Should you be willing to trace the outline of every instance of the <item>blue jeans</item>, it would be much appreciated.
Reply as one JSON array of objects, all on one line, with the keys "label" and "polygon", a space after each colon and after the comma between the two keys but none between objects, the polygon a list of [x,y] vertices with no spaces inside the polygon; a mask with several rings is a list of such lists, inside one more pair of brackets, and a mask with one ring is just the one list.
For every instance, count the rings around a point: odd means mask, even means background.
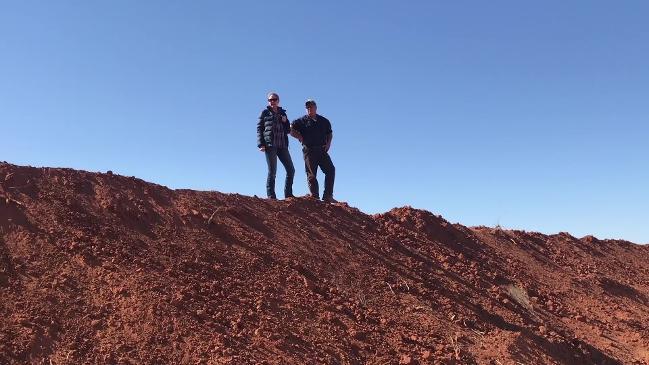
[{"label": "blue jeans", "polygon": [[267,190],[267,196],[270,198],[276,198],[275,189],[275,183],[277,168],[277,159],[279,159],[286,171],[286,177],[284,191],[284,196],[287,197],[293,196],[292,187],[295,173],[295,169],[289,152],[288,148],[267,147],[265,153],[268,169],[267,182],[266,186]]}]

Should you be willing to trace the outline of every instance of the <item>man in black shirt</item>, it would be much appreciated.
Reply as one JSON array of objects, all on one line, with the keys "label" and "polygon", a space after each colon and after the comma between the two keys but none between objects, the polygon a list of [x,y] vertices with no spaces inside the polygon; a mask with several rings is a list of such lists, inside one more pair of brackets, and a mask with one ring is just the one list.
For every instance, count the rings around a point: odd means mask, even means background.
[{"label": "man in black shirt", "polygon": [[291,135],[299,140],[302,144],[309,189],[312,197],[319,199],[319,191],[318,182],[316,177],[318,165],[325,174],[325,186],[323,194],[323,201],[328,202],[336,202],[333,198],[333,191],[335,175],[335,168],[328,153],[332,139],[332,132],[331,125],[328,119],[316,113],[317,107],[315,100],[308,99],[305,105],[308,114],[296,120],[291,124]]}]

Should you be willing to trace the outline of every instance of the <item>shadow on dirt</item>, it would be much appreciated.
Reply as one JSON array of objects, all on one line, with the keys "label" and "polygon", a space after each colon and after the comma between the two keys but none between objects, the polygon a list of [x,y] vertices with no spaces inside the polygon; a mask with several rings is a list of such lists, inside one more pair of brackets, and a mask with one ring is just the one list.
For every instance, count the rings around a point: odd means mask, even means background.
[{"label": "shadow on dirt", "polygon": [[562,364],[571,364],[622,365],[620,361],[609,356],[592,346],[579,339],[574,339],[571,341],[561,341],[551,342],[547,339],[533,333],[524,328],[520,335],[516,340],[509,348],[509,352],[515,360],[524,363],[538,363],[538,360],[546,356],[550,357],[552,360]]},{"label": "shadow on dirt", "polygon": [[634,288],[628,285],[624,284],[612,279],[607,277],[603,277],[598,280],[601,288],[609,295],[619,297],[623,297],[640,303],[645,305],[649,304],[649,299],[645,295]]}]

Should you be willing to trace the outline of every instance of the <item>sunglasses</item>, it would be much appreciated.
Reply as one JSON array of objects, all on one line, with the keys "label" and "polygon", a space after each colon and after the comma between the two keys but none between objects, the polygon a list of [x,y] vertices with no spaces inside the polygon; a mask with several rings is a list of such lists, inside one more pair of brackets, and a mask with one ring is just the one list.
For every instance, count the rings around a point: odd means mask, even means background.
[{"label": "sunglasses", "polygon": [[270,102],[275,101],[277,101],[280,99],[276,98],[272,98],[267,100]]}]

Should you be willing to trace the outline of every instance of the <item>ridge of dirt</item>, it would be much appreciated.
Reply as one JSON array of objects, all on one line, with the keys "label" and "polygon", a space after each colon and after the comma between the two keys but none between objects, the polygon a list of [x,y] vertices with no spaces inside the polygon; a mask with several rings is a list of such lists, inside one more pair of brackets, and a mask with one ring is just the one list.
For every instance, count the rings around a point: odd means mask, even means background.
[{"label": "ridge of dirt", "polygon": [[453,224],[427,211],[404,207],[371,216],[343,203],[333,205],[303,198],[277,202],[234,194],[171,189],[131,177],[58,168],[32,168],[0,162],[0,364],[454,364],[649,364],[649,248],[620,240],[600,240],[590,235],[579,239],[564,232],[556,235]]}]

